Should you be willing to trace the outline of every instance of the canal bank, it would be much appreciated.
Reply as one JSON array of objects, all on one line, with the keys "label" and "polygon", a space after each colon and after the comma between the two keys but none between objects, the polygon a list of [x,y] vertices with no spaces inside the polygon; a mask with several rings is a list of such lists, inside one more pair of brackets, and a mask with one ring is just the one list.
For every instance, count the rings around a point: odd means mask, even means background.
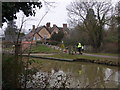
[{"label": "canal bank", "polygon": [[[30,55],[30,57],[35,58],[45,59],[52,60],[62,61],[71,62],[85,62],[99,64],[111,66],[116,66],[117,68],[120,64],[120,62],[116,61],[114,61],[106,59],[105,60],[103,59],[104,60],[98,59],[97,60],[91,59],[79,58],[73,59],[59,58],[54,57],[44,56],[37,55],[33,54],[35,55]],[[29,57],[28,55],[24,55],[24,56]]]}]

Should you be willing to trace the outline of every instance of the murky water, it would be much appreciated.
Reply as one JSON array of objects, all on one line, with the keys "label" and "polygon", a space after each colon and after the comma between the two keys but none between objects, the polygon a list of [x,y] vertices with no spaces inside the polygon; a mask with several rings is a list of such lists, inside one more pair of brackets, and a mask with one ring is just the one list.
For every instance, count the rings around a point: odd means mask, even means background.
[{"label": "murky water", "polygon": [[[34,64],[34,66],[35,66],[41,71],[36,73],[37,76],[44,72],[45,73],[49,74],[52,76],[50,77],[55,77],[55,75],[60,75],[60,74],[66,77],[67,76],[69,76],[69,80],[68,82],[70,83],[69,87],[72,88],[77,88],[75,87],[82,88],[118,88],[119,84],[118,78],[119,74],[118,68],[116,67],[109,66],[96,64],[87,63],[77,62],[62,62],[58,61],[42,60],[38,60],[39,62],[39,64]],[[51,79],[51,83],[53,83],[53,79]]]}]

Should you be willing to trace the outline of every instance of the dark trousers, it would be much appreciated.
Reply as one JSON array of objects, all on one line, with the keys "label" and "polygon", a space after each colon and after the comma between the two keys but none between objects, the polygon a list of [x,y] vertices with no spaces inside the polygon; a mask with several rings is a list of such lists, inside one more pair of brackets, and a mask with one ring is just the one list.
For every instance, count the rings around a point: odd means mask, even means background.
[{"label": "dark trousers", "polygon": [[78,50],[79,54],[81,54],[81,47],[79,47]]}]

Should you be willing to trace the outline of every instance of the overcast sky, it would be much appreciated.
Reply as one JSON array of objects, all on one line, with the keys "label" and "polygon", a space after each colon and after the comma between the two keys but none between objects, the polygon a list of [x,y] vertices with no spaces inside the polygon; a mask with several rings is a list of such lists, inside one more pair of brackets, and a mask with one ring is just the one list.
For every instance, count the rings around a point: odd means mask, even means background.
[{"label": "overcast sky", "polygon": [[[55,24],[60,27],[62,27],[63,22],[64,23],[67,23],[67,19],[68,19],[67,15],[66,6],[68,6],[70,3],[71,2],[75,0],[46,0],[44,1],[50,2],[54,2],[56,3],[52,5],[56,7],[54,8],[50,8],[50,10],[44,18],[40,24],[41,25],[46,25],[47,22],[50,22],[52,27],[53,24]],[[41,9],[37,9],[37,11],[35,17],[27,17],[24,19],[31,18],[25,22],[23,27],[26,31],[27,33],[28,31],[28,30],[32,28],[32,24],[33,25],[37,26],[40,20],[46,12],[47,10],[47,9],[43,3],[43,7]],[[18,17],[16,21],[16,24],[18,27],[19,28],[21,24],[22,14],[23,16],[22,12],[18,12],[20,13],[17,13],[17,17]],[[3,30],[6,26],[6,23],[3,27]],[[117,0],[113,0],[113,2],[119,1]],[[3,32],[0,31],[2,34]],[[86,0],[82,0],[84,1]]]},{"label": "overcast sky", "polygon": [[[56,7],[55,8],[51,7],[49,11],[43,19],[41,23],[39,24],[42,25],[46,25],[47,22],[50,22],[52,27],[53,24],[57,24],[55,25],[62,27],[63,22],[64,23],[67,23],[67,15],[66,6],[70,4],[71,1],[74,1],[72,0],[46,0],[44,1],[51,2],[56,2],[52,5]],[[35,17],[28,17],[24,19],[31,18],[25,22],[23,28],[27,30],[25,31],[27,31],[32,28],[32,25],[35,25],[37,27],[38,24],[41,19],[46,12],[47,10],[47,8],[44,4],[43,2],[43,7],[41,9],[37,9],[37,11]],[[16,24],[18,27],[19,28],[21,24],[21,20],[23,16],[23,13],[21,12],[19,13],[17,13],[17,17],[18,17],[16,21]],[[6,24],[5,24],[3,28],[7,27],[6,26]]]}]

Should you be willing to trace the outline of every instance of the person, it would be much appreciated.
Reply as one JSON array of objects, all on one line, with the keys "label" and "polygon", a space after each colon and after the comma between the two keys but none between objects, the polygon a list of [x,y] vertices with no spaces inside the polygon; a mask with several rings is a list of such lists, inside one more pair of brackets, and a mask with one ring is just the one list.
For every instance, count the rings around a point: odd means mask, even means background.
[{"label": "person", "polygon": [[84,49],[84,46],[82,45],[81,50],[83,53]]},{"label": "person", "polygon": [[77,46],[79,54],[82,54],[81,51],[82,46],[81,43],[80,44],[79,42]]}]

